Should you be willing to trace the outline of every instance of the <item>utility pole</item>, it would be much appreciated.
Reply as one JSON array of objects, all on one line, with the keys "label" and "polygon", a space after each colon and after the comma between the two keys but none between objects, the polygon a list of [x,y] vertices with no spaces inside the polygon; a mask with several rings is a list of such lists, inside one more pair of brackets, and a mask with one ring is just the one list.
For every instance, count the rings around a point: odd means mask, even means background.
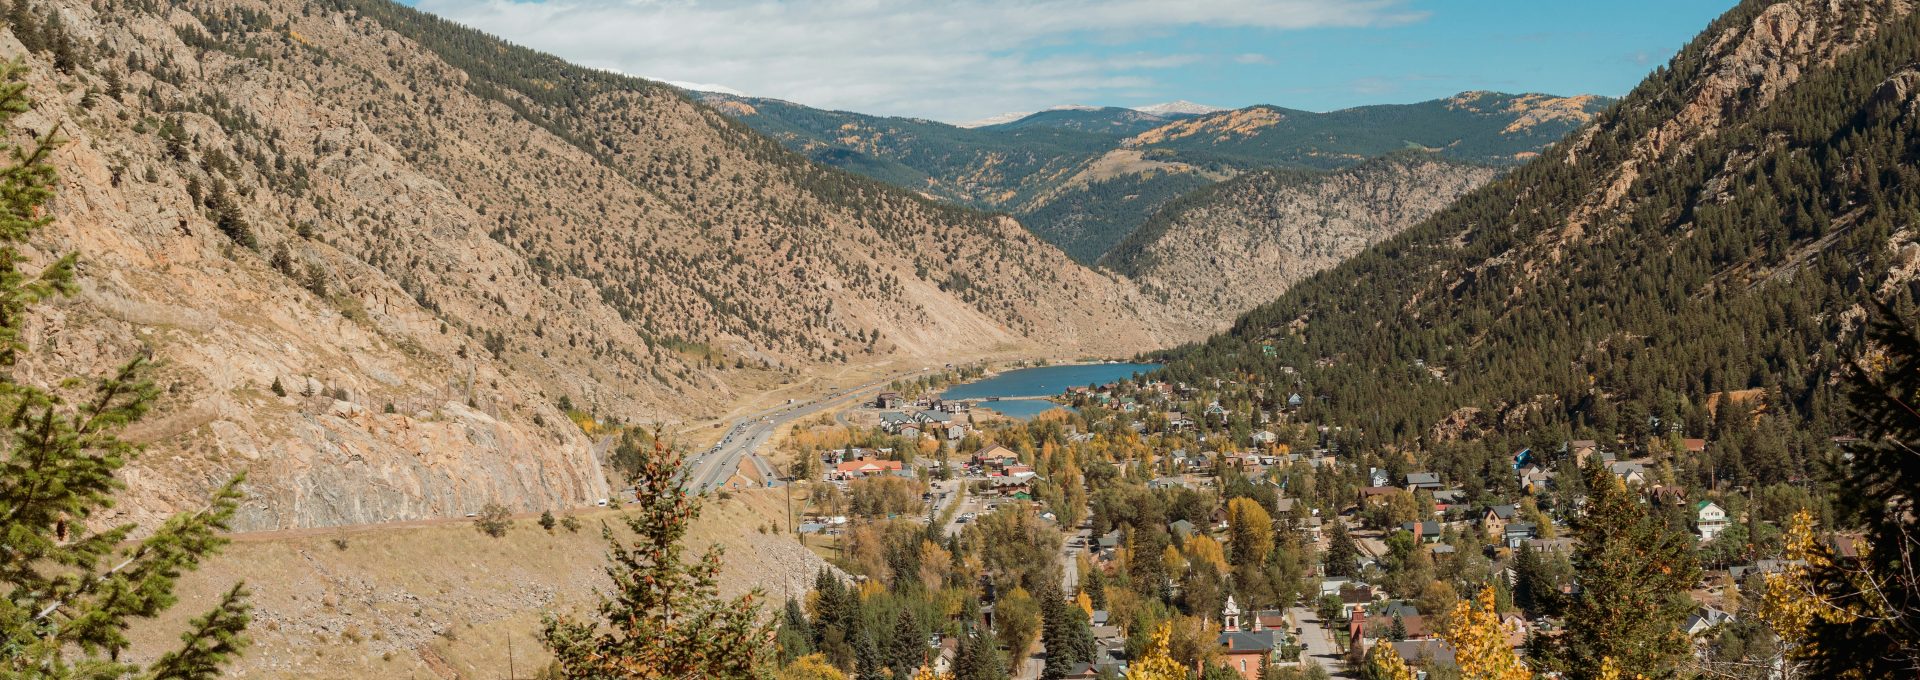
[{"label": "utility pole", "polygon": [[517,680],[514,664],[514,656],[512,646],[511,637],[509,636],[507,640],[507,648],[509,656],[509,680]]}]

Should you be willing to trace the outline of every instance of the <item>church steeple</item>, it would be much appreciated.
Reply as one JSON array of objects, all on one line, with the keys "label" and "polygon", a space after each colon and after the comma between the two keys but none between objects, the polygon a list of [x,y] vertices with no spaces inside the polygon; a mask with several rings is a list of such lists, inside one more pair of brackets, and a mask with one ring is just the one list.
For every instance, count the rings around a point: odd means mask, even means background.
[{"label": "church steeple", "polygon": [[1225,604],[1223,612],[1223,625],[1226,630],[1240,630],[1240,617],[1241,611],[1230,594]]}]

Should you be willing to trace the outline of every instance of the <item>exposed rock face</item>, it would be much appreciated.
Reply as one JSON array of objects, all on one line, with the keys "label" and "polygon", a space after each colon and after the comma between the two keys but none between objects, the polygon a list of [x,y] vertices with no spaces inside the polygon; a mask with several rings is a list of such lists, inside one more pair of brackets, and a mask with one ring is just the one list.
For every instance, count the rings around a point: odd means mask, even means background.
[{"label": "exposed rock face", "polygon": [[[56,11],[84,59],[60,72],[45,53],[30,55],[36,110],[21,121],[35,133],[58,126],[70,141],[55,154],[62,181],[38,255],[80,254],[83,294],[44,315],[31,338],[37,358],[17,371],[26,381],[102,371],[144,351],[156,356],[163,403],[133,433],[151,447],[128,471],[121,519],[146,520],[203,502],[209,487],[240,471],[251,475],[241,530],[345,524],[462,514],[494,501],[522,510],[585,505],[609,494],[594,444],[555,405],[562,397],[603,417],[648,423],[715,417],[739,389],[819,365],[992,352],[1129,353],[1189,337],[1198,330],[1115,276],[1080,267],[1009,220],[946,208],[907,193],[813,166],[669,88],[570,66],[379,0],[198,0],[190,2],[35,0],[39,11]],[[21,55],[20,43],[1,37],[0,54]]]},{"label": "exposed rock face", "polygon": [[1107,263],[1135,277],[1149,293],[1165,296],[1173,306],[1207,311],[1222,326],[1240,313],[1278,297],[1291,284],[1335,264],[1371,244],[1400,232],[1496,176],[1492,168],[1451,163],[1425,154],[1392,156],[1329,174],[1265,172],[1244,176],[1174,203],[1116,249]]},{"label": "exposed rock face", "polygon": [[[1857,20],[1861,17],[1895,17],[1912,10],[1909,0],[1795,0],[1766,6],[1743,24],[1736,23],[1720,33],[1699,57],[1705,65],[1678,111],[1634,143],[1634,159],[1621,165],[1608,185],[1568,220],[1568,229],[1554,238],[1581,238],[1589,226],[1603,214],[1614,213],[1646,165],[1686,154],[1698,140],[1715,133],[1724,122],[1764,107],[1813,68],[1828,64],[1872,38],[1883,27],[1879,22]],[[1594,128],[1573,145],[1567,161],[1574,162],[1588,151]]]}]

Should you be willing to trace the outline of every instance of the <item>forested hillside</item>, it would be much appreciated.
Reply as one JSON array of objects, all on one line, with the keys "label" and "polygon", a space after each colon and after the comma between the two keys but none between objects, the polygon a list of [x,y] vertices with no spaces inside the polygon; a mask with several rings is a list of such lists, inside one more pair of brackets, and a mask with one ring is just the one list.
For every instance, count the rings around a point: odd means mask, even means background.
[{"label": "forested hillside", "polygon": [[1255,172],[1185,195],[1157,212],[1102,259],[1100,263],[1139,282],[1143,291],[1183,308],[1204,310],[1222,324],[1284,292],[1287,287],[1419,222],[1495,176],[1492,167],[1454,163],[1425,152],[1398,152],[1339,171],[1269,170]]},{"label": "forested hillside", "polygon": [[53,157],[63,182],[41,252],[78,252],[82,294],[35,330],[52,338],[51,366],[22,368],[26,375],[94,373],[141,352],[161,360],[164,414],[136,433],[154,452],[134,465],[125,512],[138,519],[204,499],[208,482],[247,470],[252,494],[236,520],[242,530],[459,515],[494,501],[519,509],[579,506],[610,495],[591,430],[608,421],[677,423],[716,417],[739,398],[823,366],[1011,351],[1066,354],[1136,351],[1192,331],[1192,322],[1170,321],[1125,281],[1081,267],[1010,220],[960,208],[802,159],[771,140],[665,86],[568,64],[384,0],[198,0],[187,2],[12,1],[0,53],[28,59],[37,106],[14,135],[58,129],[70,141]]},{"label": "forested hillside", "polygon": [[1773,2],[1753,0],[1731,11],[1575,138],[1407,231],[1305,282],[1240,319],[1229,333],[1180,353],[1168,373],[1183,380],[1248,375],[1311,395],[1305,412],[1372,446],[1442,447],[1449,440],[1524,432],[1537,447],[1554,446],[1577,433],[1636,442],[1710,434],[1713,444],[1702,459],[1686,461],[1698,482],[1771,483],[1802,478],[1832,449],[1828,438],[1843,435],[1835,379],[1848,370],[1862,320],[1878,299],[1912,314],[1920,251],[1913,219],[1920,206],[1920,24],[1905,1]]},{"label": "forested hillside", "polygon": [[1171,200],[1245,172],[1262,169],[1340,169],[1398,150],[1428,150],[1448,160],[1505,167],[1525,161],[1585,122],[1611,100],[1593,96],[1563,97],[1474,92],[1410,105],[1378,105],[1320,113],[1263,106],[1201,114],[1151,114],[1120,108],[1072,108],[1039,112],[1011,122],[967,130],[927,120],[819,110],[777,100],[708,93],[695,96],[817,161],[970,207],[1011,213],[1029,229],[1083,263],[1095,263]]}]

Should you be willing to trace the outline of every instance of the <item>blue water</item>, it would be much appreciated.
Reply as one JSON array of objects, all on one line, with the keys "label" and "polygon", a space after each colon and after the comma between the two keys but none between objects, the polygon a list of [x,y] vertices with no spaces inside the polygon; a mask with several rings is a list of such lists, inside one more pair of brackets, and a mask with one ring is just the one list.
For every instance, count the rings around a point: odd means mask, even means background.
[{"label": "blue water", "polygon": [[1011,399],[979,403],[979,408],[993,411],[1002,415],[1019,420],[1028,420],[1040,414],[1053,409],[1061,409],[1076,410],[1072,407],[1045,400]]},{"label": "blue water", "polygon": [[[1160,368],[1160,364],[1089,364],[1040,367],[1010,371],[991,378],[952,387],[941,393],[944,399],[966,399],[992,397],[1026,397],[1059,395],[1070,387],[1106,384]],[[992,404],[982,404],[985,407],[1007,412]]]}]

